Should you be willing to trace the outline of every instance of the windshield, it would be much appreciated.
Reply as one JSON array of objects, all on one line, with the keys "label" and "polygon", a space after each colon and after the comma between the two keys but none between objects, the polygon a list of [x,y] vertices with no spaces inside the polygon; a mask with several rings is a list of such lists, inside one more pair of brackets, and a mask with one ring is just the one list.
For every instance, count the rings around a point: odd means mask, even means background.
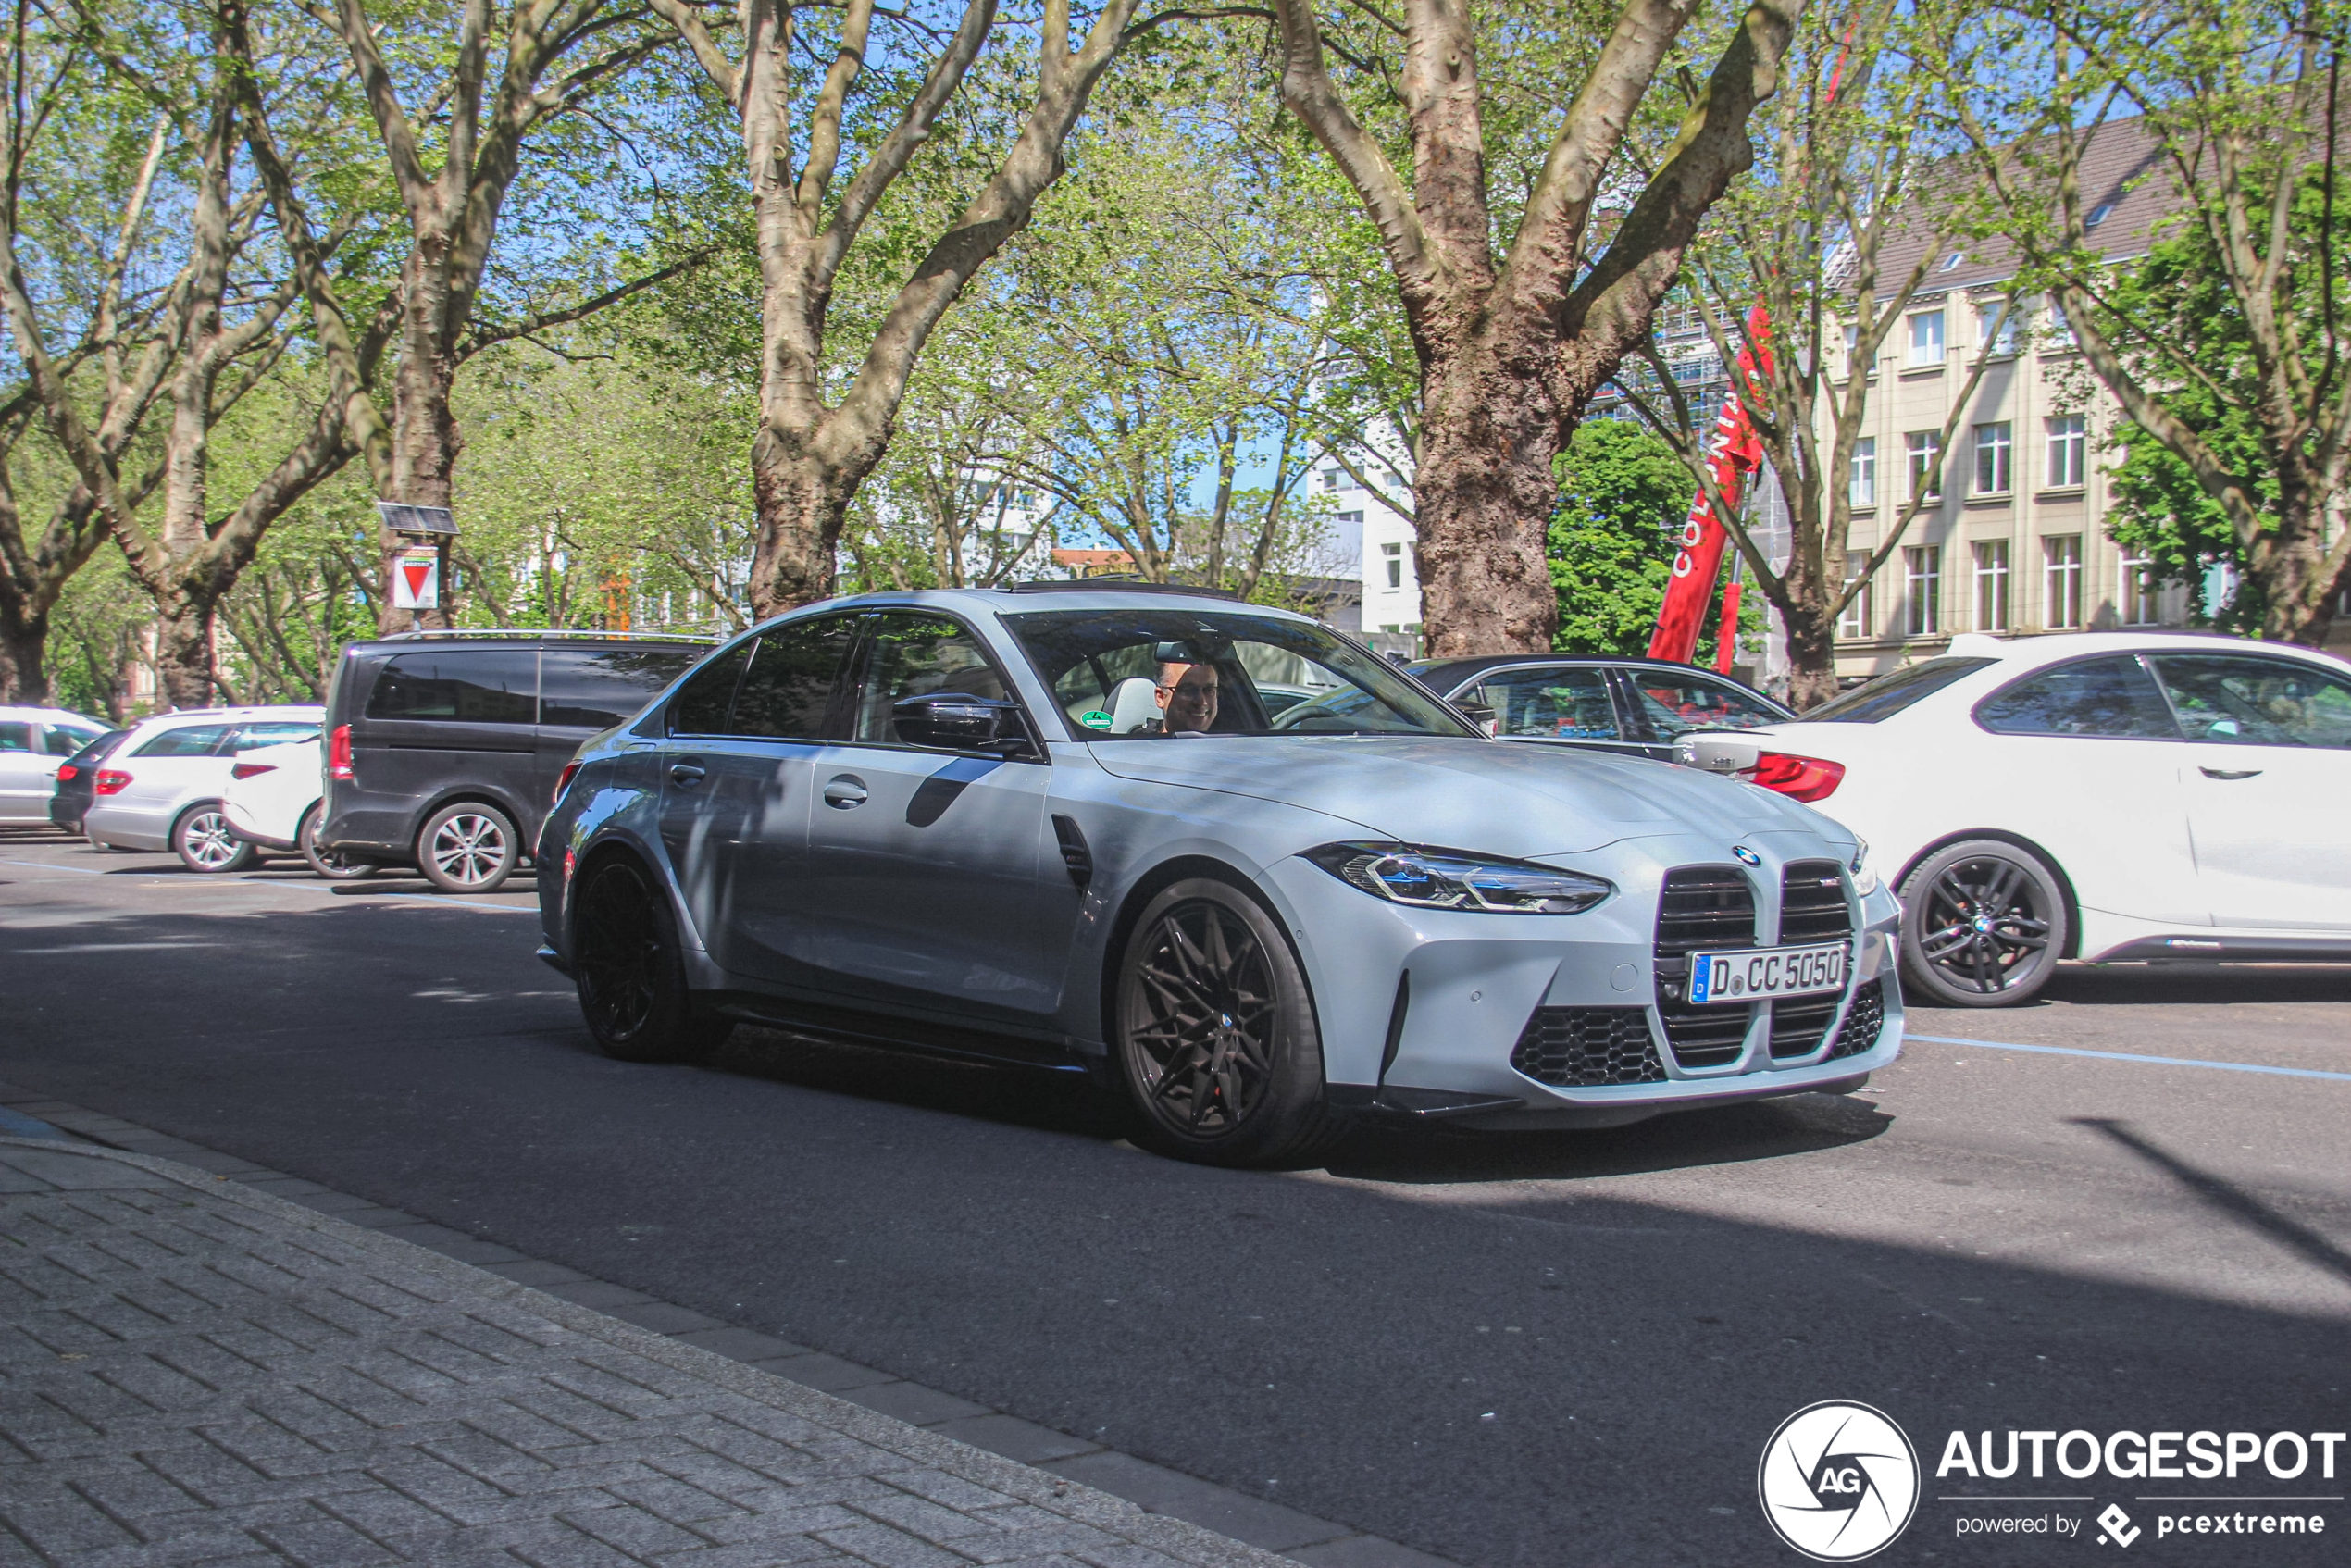
[{"label": "windshield", "polygon": [[1899,713],[1922,699],[1996,661],[1984,658],[1943,657],[1929,660],[1886,674],[1800,716],[1801,722],[1875,723]]},{"label": "windshield", "polygon": [[1111,740],[1196,734],[1399,734],[1483,738],[1385,660],[1359,650],[1319,625],[1247,613],[1138,606],[1133,609],[1038,612],[1002,617],[1080,739]]}]

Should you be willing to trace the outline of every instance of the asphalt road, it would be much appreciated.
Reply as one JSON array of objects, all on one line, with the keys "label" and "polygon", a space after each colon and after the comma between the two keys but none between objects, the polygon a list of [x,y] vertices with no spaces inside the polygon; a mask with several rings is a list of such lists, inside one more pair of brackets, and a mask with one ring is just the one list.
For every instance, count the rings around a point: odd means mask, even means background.
[{"label": "asphalt road", "polygon": [[[527,891],[460,902],[396,879],[334,888],[284,872],[200,879],[162,857],[106,854],[51,837],[0,834],[0,1076],[1473,1565],[1797,1562],[1765,1529],[1755,1497],[1758,1454],[1785,1416],[1818,1400],[1862,1400],[1903,1424],[1928,1468],[1917,1521],[1878,1562],[2075,1562],[2094,1537],[1959,1537],[1964,1516],[2159,1510],[2142,1495],[2340,1498],[2345,1480],[2241,1474],[2234,1484],[1934,1478],[1952,1429],[2342,1431],[2351,1421],[2351,970],[2075,970],[2030,1010],[1912,1013],[1913,1035],[2112,1054],[2055,1054],[1919,1040],[1863,1093],[1669,1117],[1614,1132],[1501,1137],[1358,1135],[1324,1171],[1275,1175],[1198,1170],[1134,1151],[1111,1111],[1063,1081],[746,1033],[711,1070],[621,1065],[589,1053],[565,982],[537,964]],[[2323,1500],[2324,1538],[2139,1537],[2138,1554],[2213,1564],[2340,1562],[2351,1508]],[[1948,1495],[2085,1495],[2089,1502],[1953,1503]],[[2154,1064],[2151,1055],[2292,1069],[2273,1074]]]}]

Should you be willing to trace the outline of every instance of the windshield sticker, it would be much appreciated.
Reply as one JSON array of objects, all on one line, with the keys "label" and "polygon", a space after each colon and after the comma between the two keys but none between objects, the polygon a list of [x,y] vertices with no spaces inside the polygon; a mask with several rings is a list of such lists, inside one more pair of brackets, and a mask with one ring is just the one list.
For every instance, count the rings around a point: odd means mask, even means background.
[{"label": "windshield sticker", "polygon": [[1078,723],[1088,728],[1099,730],[1108,730],[1113,723],[1113,716],[1110,713],[1097,709],[1083,713],[1079,716]]}]

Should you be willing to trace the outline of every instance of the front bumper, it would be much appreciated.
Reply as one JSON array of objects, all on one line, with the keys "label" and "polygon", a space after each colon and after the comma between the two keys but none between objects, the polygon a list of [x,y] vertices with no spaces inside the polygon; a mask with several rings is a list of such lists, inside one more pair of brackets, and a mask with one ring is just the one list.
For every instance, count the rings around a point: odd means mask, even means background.
[{"label": "front bumper", "polygon": [[[1583,915],[1544,916],[1426,911],[1384,902],[1296,858],[1270,867],[1266,876],[1312,976],[1333,1104],[1486,1128],[1619,1125],[1670,1111],[1798,1093],[1851,1091],[1899,1055],[1904,1013],[1895,969],[1898,906],[1883,890],[1857,902],[1847,987],[1804,1050],[1784,1039],[1773,1055],[1773,1003],[1748,1004],[1748,1025],[1734,1056],[1688,1065],[1677,1053],[1659,1006],[1656,865],[1645,868],[1621,851],[1574,856],[1575,867],[1618,881],[1620,894]],[[1562,1026],[1598,1019],[1634,1053],[1653,1053],[1636,1069],[1646,1081],[1560,1084],[1539,1080],[1512,1064],[1523,1041],[1547,1020]],[[1669,865],[1723,859],[1701,845],[1643,845],[1638,858]],[[1755,874],[1759,886],[1775,887],[1783,861],[1771,859]],[[1871,996],[1881,1012],[1874,1040],[1862,1049]],[[1797,844],[1786,859],[1818,858]]]}]

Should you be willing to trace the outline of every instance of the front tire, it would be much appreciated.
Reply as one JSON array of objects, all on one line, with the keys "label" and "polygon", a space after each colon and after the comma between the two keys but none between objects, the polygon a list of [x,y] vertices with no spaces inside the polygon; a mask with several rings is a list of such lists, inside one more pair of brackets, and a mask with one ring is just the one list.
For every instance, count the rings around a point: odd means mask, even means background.
[{"label": "front tire", "polygon": [[314,805],[302,820],[297,834],[297,846],[314,874],[330,881],[356,880],[373,875],[379,867],[374,862],[359,859],[343,851],[328,852],[321,850],[317,841],[317,833],[322,815],[321,807]]},{"label": "front tire", "polygon": [[2036,853],[2002,840],[1973,840],[1949,845],[1922,862],[1901,886],[1901,979],[1913,999],[1930,1005],[1984,1008],[2015,1005],[2030,1000],[2046,985],[2069,942],[2069,915],[2057,871]]},{"label": "front tire", "polygon": [[1277,924],[1254,900],[1225,882],[1201,877],[1175,883],[1150,901],[1135,927],[1117,970],[1114,1052],[1147,1147],[1179,1159],[1227,1167],[1304,1164],[1328,1148],[1344,1130],[1325,1110],[1319,1034],[1306,979]]},{"label": "front tire", "polygon": [[218,803],[204,803],[185,812],[174,825],[170,842],[174,852],[189,870],[201,874],[222,874],[239,871],[253,864],[257,857],[256,847],[232,834],[226,815]]},{"label": "front tire", "polygon": [[696,1062],[706,1058],[733,1032],[732,1020],[697,1015],[685,979],[680,941],[667,902],[637,863],[617,855],[591,866],[575,891],[572,968],[584,1018],[599,1051],[609,1057],[633,1063]]},{"label": "front tire", "polygon": [[491,805],[467,802],[447,806],[429,818],[417,835],[417,862],[426,878],[445,892],[476,895],[494,891],[511,877],[520,859],[519,835],[514,822],[502,811]]}]

